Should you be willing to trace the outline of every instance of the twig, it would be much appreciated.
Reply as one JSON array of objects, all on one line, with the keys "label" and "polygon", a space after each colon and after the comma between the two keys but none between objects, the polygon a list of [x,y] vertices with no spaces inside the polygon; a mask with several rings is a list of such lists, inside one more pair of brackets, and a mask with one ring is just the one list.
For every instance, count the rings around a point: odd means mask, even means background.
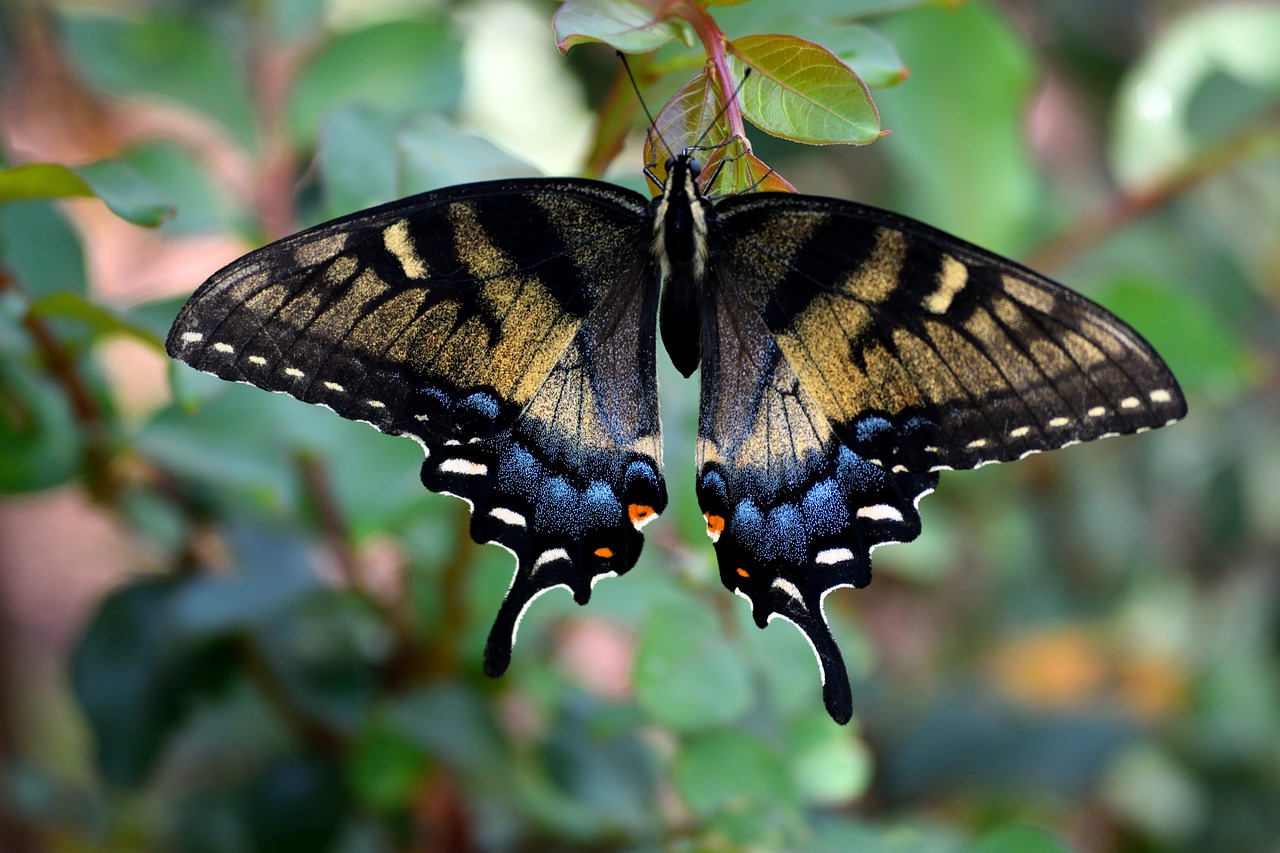
[{"label": "twig", "polygon": [[[79,371],[68,347],[59,340],[53,331],[41,317],[27,311],[22,316],[22,325],[39,353],[45,369],[58,385],[66,398],[82,435],[85,470],[84,478],[89,494],[101,503],[111,503],[118,490],[118,483],[111,469],[111,450],[107,439],[108,429],[102,410]],[[26,294],[26,290],[7,267],[0,266],[0,293],[11,291]]]},{"label": "twig", "polygon": [[440,584],[440,595],[442,602],[441,622],[426,653],[424,669],[424,674],[430,677],[448,676],[457,670],[459,639],[466,625],[465,578],[473,563],[477,548],[470,536],[470,514],[459,507],[456,511],[456,544],[444,569]]},{"label": "twig", "polygon": [[400,603],[400,596],[387,603],[371,590],[365,581],[356,555],[352,546],[349,526],[336,498],[326,469],[313,455],[299,452],[295,458],[306,492],[318,514],[323,534],[334,554],[343,577],[350,589],[361,599],[384,615],[395,636],[397,646],[392,655],[392,661],[407,655],[411,656],[417,645],[410,619]]},{"label": "twig", "polygon": [[1070,260],[1101,242],[1117,231],[1152,212],[1211,177],[1244,160],[1280,152],[1280,127],[1268,127],[1243,132],[1208,147],[1178,169],[1138,190],[1118,192],[1097,210],[1089,214],[1031,254],[1027,262],[1037,269],[1059,269]]}]

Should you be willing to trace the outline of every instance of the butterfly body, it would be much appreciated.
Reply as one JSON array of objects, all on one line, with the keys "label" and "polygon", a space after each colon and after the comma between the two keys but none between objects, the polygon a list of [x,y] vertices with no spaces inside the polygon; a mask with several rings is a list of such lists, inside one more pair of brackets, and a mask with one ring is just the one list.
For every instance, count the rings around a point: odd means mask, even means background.
[{"label": "butterfly body", "polygon": [[507,667],[521,616],[538,595],[561,586],[584,604],[598,580],[628,572],[641,552],[643,528],[666,507],[655,372],[658,330],[675,367],[687,377],[702,367],[696,490],[724,585],[749,601],[758,625],[779,617],[798,626],[818,656],[827,710],[842,723],[853,713],[850,686],[822,607],[830,590],[869,583],[872,548],[919,535],[918,501],[935,486],[939,470],[1003,461],[1085,440],[1161,426],[1186,412],[1177,383],[1148,344],[1108,312],[1031,271],[920,223],[849,202],[783,193],[747,194],[712,203],[699,188],[697,162],[686,152],[672,159],[661,194],[653,200],[594,180],[538,179],[466,185],[419,195],[318,226],[251,253],[212,276],[183,308],[168,338],[169,353],[199,369],[318,403],[424,446],[423,484],[469,501],[472,537],[514,552],[518,566],[485,648],[485,671],[497,675]]}]

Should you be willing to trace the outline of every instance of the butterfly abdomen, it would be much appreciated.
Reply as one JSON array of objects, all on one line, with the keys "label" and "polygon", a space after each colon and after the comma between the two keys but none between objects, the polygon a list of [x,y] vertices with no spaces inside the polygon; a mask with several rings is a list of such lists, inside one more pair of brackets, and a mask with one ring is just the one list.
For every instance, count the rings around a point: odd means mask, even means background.
[{"label": "butterfly abdomen", "polygon": [[664,284],[660,321],[663,342],[676,368],[687,378],[698,367],[701,357],[703,298],[709,263],[709,228],[713,213],[711,204],[702,196],[696,181],[699,166],[686,153],[668,161],[668,179],[661,195],[651,206],[654,232],[652,251],[662,271]]}]

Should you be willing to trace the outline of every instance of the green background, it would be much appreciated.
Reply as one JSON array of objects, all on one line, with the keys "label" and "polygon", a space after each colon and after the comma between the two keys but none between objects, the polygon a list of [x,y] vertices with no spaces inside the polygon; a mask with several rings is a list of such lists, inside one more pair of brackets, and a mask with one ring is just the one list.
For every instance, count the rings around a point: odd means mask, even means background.
[{"label": "green background", "polygon": [[[509,554],[467,540],[465,505],[420,488],[420,448],[294,401],[169,365],[158,343],[185,296],[223,262],[291,230],[417,190],[495,176],[579,172],[592,138],[592,110],[619,75],[611,50],[590,45],[556,53],[549,2],[189,2],[15,3],[0,10],[0,104],[5,166],[60,165],[0,175],[0,851],[478,850],[1259,851],[1280,849],[1280,320],[1280,16],[1274,4],[814,2],[807,11],[839,23],[792,22],[797,4],[761,0],[713,11],[730,36],[785,30],[823,40],[865,75],[889,135],[867,147],[809,148],[755,134],[754,151],[801,190],[879,203],[1041,268],[1116,311],[1153,342],[1182,381],[1192,413],[1177,427],[944,477],[915,543],[878,550],[871,588],[832,594],[826,605],[854,678],[855,721],[838,728],[824,714],[811,651],[786,625],[761,632],[720,584],[691,489],[696,386],[661,365],[670,509],[652,527],[635,571],[599,587],[585,610],[558,591],[539,600],[525,618],[510,672],[498,682],[479,673],[484,636],[512,572]],[[655,108],[701,65],[699,53],[669,45],[645,89]],[[609,178],[642,188],[638,141],[613,162]]]}]

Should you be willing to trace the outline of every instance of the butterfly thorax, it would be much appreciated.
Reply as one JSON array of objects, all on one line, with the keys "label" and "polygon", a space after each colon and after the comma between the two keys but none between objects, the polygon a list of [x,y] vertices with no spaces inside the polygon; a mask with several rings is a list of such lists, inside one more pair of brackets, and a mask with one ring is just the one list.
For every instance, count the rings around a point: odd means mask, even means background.
[{"label": "butterfly thorax", "polygon": [[667,162],[667,179],[661,195],[652,203],[653,219],[653,238],[651,250],[662,271],[664,288],[660,317],[660,325],[664,345],[677,369],[687,378],[697,368],[701,353],[700,338],[701,332],[702,298],[708,266],[708,226],[713,214],[712,205],[702,194],[697,182],[699,165],[686,150]]}]

